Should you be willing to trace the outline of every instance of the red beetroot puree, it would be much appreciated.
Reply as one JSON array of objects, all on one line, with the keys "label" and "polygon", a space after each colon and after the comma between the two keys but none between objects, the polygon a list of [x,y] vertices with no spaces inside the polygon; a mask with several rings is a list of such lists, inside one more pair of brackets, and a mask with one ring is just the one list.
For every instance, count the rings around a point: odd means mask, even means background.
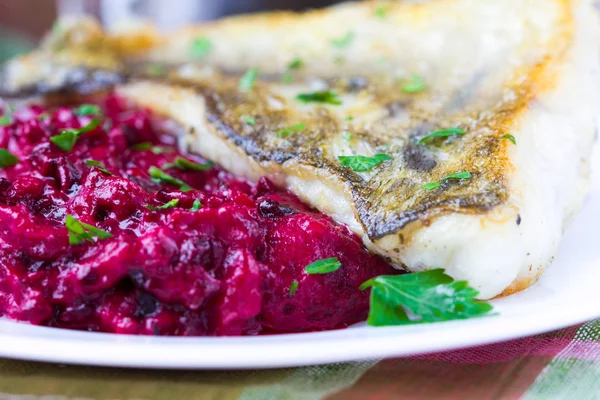
[{"label": "red beetroot puree", "polygon": [[[387,263],[365,251],[359,238],[324,215],[311,210],[290,193],[280,191],[264,178],[256,186],[237,179],[216,167],[198,172],[169,168],[164,172],[194,188],[185,192],[177,185],[153,182],[147,170],[173,162],[178,155],[172,138],[153,125],[149,111],[126,109],[123,102],[113,97],[103,103],[103,116],[77,116],[71,108],[62,107],[51,112],[37,105],[17,111],[11,124],[0,128],[0,146],[20,158],[17,165],[0,170],[0,313],[8,318],[42,325],[118,333],[174,335],[238,335],[274,332],[331,329],[364,319],[368,310],[368,293],[358,290],[360,284],[373,276],[394,273]],[[112,237],[70,246],[65,221],[67,215],[111,233]],[[80,136],[71,152],[64,151],[48,140],[65,128],[81,128],[94,119],[100,119],[103,125]],[[343,266],[337,271],[321,275],[307,275],[304,269],[308,263],[336,256]],[[149,210],[174,200],[179,200],[173,208]],[[99,161],[108,171],[87,164],[86,160]],[[201,164],[206,161],[186,154],[188,160]],[[200,200],[201,208],[193,211],[195,200]],[[289,293],[293,282],[298,282],[295,293]],[[146,142],[164,147],[149,149]]]}]

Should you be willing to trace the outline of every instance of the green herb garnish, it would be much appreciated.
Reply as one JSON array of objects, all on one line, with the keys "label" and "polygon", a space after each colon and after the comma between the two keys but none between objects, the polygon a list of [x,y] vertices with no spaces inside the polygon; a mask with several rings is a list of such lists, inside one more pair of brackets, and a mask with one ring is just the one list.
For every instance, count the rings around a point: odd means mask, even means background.
[{"label": "green herb garnish", "polygon": [[422,92],[425,88],[425,84],[423,79],[420,75],[416,74],[412,74],[409,80],[402,80],[405,82],[401,89],[403,93],[412,94]]},{"label": "green herb garnish", "polygon": [[321,259],[310,264],[305,267],[305,272],[308,274],[325,274],[333,272],[337,270],[341,267],[341,263],[338,259],[334,257],[334,258]]},{"label": "green herb garnish", "polygon": [[81,116],[101,115],[101,110],[99,106],[91,104],[81,104],[74,112],[75,114]]},{"label": "green herb garnish", "polygon": [[75,144],[80,136],[93,130],[100,126],[101,122],[99,119],[93,119],[89,124],[81,128],[77,129],[69,128],[61,130],[59,135],[53,136],[49,140],[62,150],[68,152],[72,150]]},{"label": "green herb garnish", "polygon": [[16,165],[19,161],[19,159],[14,155],[7,150],[2,148],[1,150],[0,148],[0,168],[4,168],[9,167]]},{"label": "green herb garnish", "polygon": [[350,132],[346,132],[343,134],[343,138],[346,142],[350,142],[352,138],[352,134]]},{"label": "green herb garnish", "polygon": [[152,211],[163,210],[171,208],[174,208],[179,203],[179,199],[174,199],[168,202],[163,205],[159,206],[146,205],[146,208]]},{"label": "green herb garnish", "polygon": [[288,136],[293,133],[292,132],[296,131],[301,131],[305,129],[305,125],[303,123],[299,123],[299,124],[293,126],[289,128],[282,129],[277,132],[277,137],[283,137]]},{"label": "green herb garnish", "polygon": [[374,13],[375,17],[379,18],[380,19],[385,19],[387,16],[388,10],[386,6],[382,5],[381,5],[376,8]]},{"label": "green herb garnish", "polygon": [[450,129],[445,129],[436,131],[427,135],[419,140],[418,143],[421,144],[426,141],[433,138],[440,137],[448,137],[457,135],[461,135],[465,134],[465,130],[464,130],[460,128],[448,128]]},{"label": "green herb garnish", "polygon": [[105,166],[101,163],[97,161],[91,159],[87,159],[86,162],[86,164],[90,167],[95,167],[99,168],[100,171],[108,175],[114,175],[109,171],[107,170]]},{"label": "green herb garnish", "polygon": [[344,119],[347,121],[353,121],[354,119],[354,117],[352,116],[348,116]]},{"label": "green herb garnish", "polygon": [[145,67],[145,71],[148,75],[155,76],[160,76],[165,75],[168,71],[166,67],[160,64],[150,64]]},{"label": "green herb garnish", "polygon": [[460,172],[456,173],[450,174],[444,177],[439,181],[437,182],[428,183],[422,186],[422,188],[428,190],[432,190],[440,187],[443,182],[450,180],[460,180],[467,179],[471,178],[471,173],[469,172]]},{"label": "green herb garnish", "polygon": [[169,154],[174,152],[175,151],[172,147],[166,146],[152,146],[150,150],[155,154],[157,155],[164,154]]},{"label": "green herb garnish", "polygon": [[143,151],[150,150],[153,146],[154,145],[150,142],[143,142],[136,144],[131,147],[131,150],[136,151]]},{"label": "green herb garnish", "polygon": [[175,168],[179,169],[183,171],[204,171],[208,170],[212,167],[213,163],[212,162],[208,162],[204,164],[198,164],[191,161],[185,158],[179,156],[175,158],[174,163],[168,163],[163,165],[162,170],[166,169]]},{"label": "green herb garnish", "polygon": [[355,156],[338,156],[339,161],[342,166],[350,167],[354,171],[360,172],[369,171],[378,165],[388,160],[393,160],[389,155],[379,153],[371,157],[363,156],[359,155]]},{"label": "green herb garnish", "polygon": [[248,125],[253,126],[256,124],[256,120],[254,117],[250,116],[244,116],[242,119],[243,122]]},{"label": "green herb garnish", "polygon": [[291,83],[293,80],[292,72],[290,71],[302,68],[304,64],[302,60],[300,58],[296,58],[293,60],[287,65],[286,70],[282,77],[282,82],[287,83]]},{"label": "green herb garnish", "polygon": [[342,37],[331,40],[331,44],[335,47],[340,49],[345,48],[351,45],[354,40],[355,36],[354,32],[349,31],[343,36]]},{"label": "green herb garnish", "polygon": [[5,115],[1,117],[0,118],[0,126],[5,126],[10,125],[13,121],[12,117],[9,115]]},{"label": "green herb garnish", "polygon": [[323,103],[333,105],[341,105],[342,101],[338,97],[337,93],[330,91],[316,91],[314,92],[297,94],[296,99],[298,100],[307,103],[313,102],[318,103]]},{"label": "green herb garnish", "polygon": [[212,49],[213,45],[211,41],[205,37],[201,37],[195,39],[191,44],[189,51],[190,56],[194,59],[200,59],[205,57],[209,54]]},{"label": "green herb garnish", "polygon": [[159,168],[153,166],[147,171],[151,177],[153,182],[158,183],[164,183],[174,185],[179,187],[184,192],[192,190],[193,188],[182,181],[172,176],[167,174]]},{"label": "green herb garnish", "polygon": [[254,87],[255,86],[255,82],[259,72],[258,68],[250,68],[242,77],[239,82],[239,90],[243,92],[251,91]]},{"label": "green herb garnish", "polygon": [[510,141],[515,145],[517,144],[516,142],[516,138],[511,134],[507,134],[503,136],[502,139],[506,139]]},{"label": "green herb garnish", "polygon": [[191,208],[190,207],[190,211],[195,212],[199,210],[202,206],[202,205],[199,199],[196,199],[193,204]]},{"label": "green herb garnish", "polygon": [[427,271],[401,275],[387,276],[381,276],[368,280],[360,286],[361,291],[371,287],[370,304],[370,310],[367,322],[369,326],[387,326],[446,321],[479,317],[487,314],[493,309],[489,303],[475,300],[479,292],[468,286],[467,281],[455,281],[441,269],[436,269]]},{"label": "green herb garnish", "polygon": [[294,280],[290,285],[289,289],[288,296],[291,297],[295,294],[298,288],[299,282]]},{"label": "green herb garnish", "polygon": [[81,222],[71,215],[67,215],[65,225],[68,231],[70,245],[78,245],[82,243],[86,240],[93,243],[93,238],[96,237],[99,239],[107,239],[114,236],[108,232],[107,232],[90,225]]}]

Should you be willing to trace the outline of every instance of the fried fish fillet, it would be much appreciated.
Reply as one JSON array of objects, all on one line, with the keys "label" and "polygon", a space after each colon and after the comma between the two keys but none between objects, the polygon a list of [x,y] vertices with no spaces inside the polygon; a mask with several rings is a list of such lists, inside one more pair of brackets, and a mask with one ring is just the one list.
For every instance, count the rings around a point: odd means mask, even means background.
[{"label": "fried fish fillet", "polygon": [[[35,52],[10,62],[5,71],[4,91],[39,93],[89,93],[111,86],[121,95],[178,123],[181,146],[215,161],[233,173],[254,180],[265,175],[363,237],[366,247],[411,271],[443,267],[454,279],[467,280],[485,299],[523,289],[532,284],[552,261],[566,224],[580,208],[588,188],[589,160],[594,137],[599,85],[597,12],[588,0],[437,0],[425,2],[358,2],[300,14],[286,13],[263,14],[235,17],[161,36],[149,28],[107,33],[90,21],[66,22]],[[370,170],[358,171],[341,164],[339,156],[371,156],[388,155]],[[431,133],[452,128],[455,135],[425,138]],[[457,175],[464,179],[445,179]]]}]

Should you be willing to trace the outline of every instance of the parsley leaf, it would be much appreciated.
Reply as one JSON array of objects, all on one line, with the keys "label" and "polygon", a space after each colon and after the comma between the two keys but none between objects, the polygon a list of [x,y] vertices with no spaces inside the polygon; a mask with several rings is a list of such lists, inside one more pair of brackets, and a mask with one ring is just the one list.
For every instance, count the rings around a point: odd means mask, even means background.
[{"label": "parsley leaf", "polygon": [[191,44],[189,51],[190,56],[194,59],[200,59],[206,57],[211,51],[213,46],[212,42],[208,39],[204,37],[199,37],[194,40]]},{"label": "parsley leaf", "polygon": [[331,40],[331,44],[335,47],[340,49],[345,48],[351,45],[354,40],[355,36],[354,32],[350,31],[343,36],[342,37]]},{"label": "parsley leaf", "polygon": [[289,289],[288,296],[291,297],[295,294],[298,288],[299,283],[297,282],[299,281],[294,280],[290,285]]},{"label": "parsley leaf", "polygon": [[416,74],[412,74],[409,80],[406,80],[404,84],[401,89],[403,93],[412,94],[422,92],[425,88],[425,84],[423,79],[420,75]]},{"label": "parsley leaf", "polygon": [[243,92],[251,91],[254,87],[255,86],[255,82],[259,72],[258,68],[250,68],[241,78],[239,82],[239,90]]},{"label": "parsley leaf", "polygon": [[310,264],[305,267],[305,272],[308,274],[325,274],[333,272],[337,270],[341,267],[341,263],[338,259],[334,257],[335,258],[330,258],[318,260]]},{"label": "parsley leaf", "polygon": [[150,142],[142,142],[137,144],[136,144],[131,147],[131,150],[136,151],[144,151],[148,150],[152,151],[156,155],[172,153],[175,151],[172,147],[164,146],[155,146]]},{"label": "parsley leaf", "polygon": [[75,114],[81,116],[101,115],[101,110],[99,106],[91,104],[81,104],[74,112]]},{"label": "parsley leaf", "polygon": [[150,205],[146,205],[146,208],[152,211],[163,210],[171,208],[174,208],[179,203],[179,199],[174,199],[160,206],[155,206],[157,207]]},{"label": "parsley leaf", "polygon": [[70,245],[78,245],[82,243],[86,240],[93,243],[93,238],[96,237],[99,239],[107,239],[114,236],[108,232],[107,232],[90,225],[81,222],[71,215],[67,215],[65,225],[68,231]]},{"label": "parsley leaf", "polygon": [[101,163],[97,161],[91,159],[87,159],[86,162],[86,164],[90,167],[98,167],[100,171],[108,175],[114,175],[109,171],[107,170],[105,166]]},{"label": "parsley leaf", "polygon": [[195,212],[199,210],[202,206],[202,205],[199,199],[196,199],[193,204],[191,208],[190,207],[190,211]]},{"label": "parsley leaf", "polygon": [[204,164],[198,164],[179,156],[175,158],[174,163],[168,163],[163,165],[162,169],[166,169],[175,168],[179,169],[183,171],[204,171],[208,170],[212,167],[213,163],[212,162],[208,162]]},{"label": "parsley leaf", "polygon": [[292,132],[297,131],[301,131],[305,129],[305,125],[303,123],[299,123],[299,124],[293,126],[289,128],[282,129],[277,132],[277,137],[280,137],[289,136]]},{"label": "parsley leaf", "polygon": [[338,156],[339,161],[342,166],[350,167],[354,171],[360,172],[369,171],[378,165],[388,160],[392,160],[392,157],[385,154],[375,154],[373,157],[361,156],[362,155],[353,156]]},{"label": "parsley leaf", "polygon": [[342,101],[338,97],[336,93],[331,91],[316,91],[314,92],[297,94],[296,99],[302,102],[307,103],[313,102],[318,103],[323,103],[333,105],[341,105]]},{"label": "parsley leaf", "polygon": [[440,137],[448,137],[456,135],[462,135],[466,133],[464,129],[458,128],[448,128],[450,129],[445,129],[436,131],[427,135],[419,140],[418,143],[421,144],[426,141],[433,138]]},{"label": "parsley leaf", "polygon": [[16,165],[19,161],[19,159],[14,155],[7,150],[2,148],[1,150],[0,148],[0,168],[4,168],[9,167]]},{"label": "parsley leaf", "polygon": [[242,121],[246,124],[252,126],[253,126],[256,124],[256,120],[254,117],[250,116],[244,116],[243,118],[242,116]]},{"label": "parsley leaf", "polygon": [[301,58],[296,58],[294,59],[288,63],[286,70],[281,79],[283,83],[291,83],[293,80],[292,72],[290,71],[302,68],[304,64]]},{"label": "parsley leaf", "polygon": [[493,309],[489,303],[475,300],[478,291],[468,286],[467,281],[455,281],[441,269],[436,269],[427,271],[401,275],[376,277],[365,282],[360,286],[361,291],[371,287],[370,310],[367,322],[369,326],[386,326],[445,321],[478,317],[489,313]]},{"label": "parsley leaf", "polygon": [[471,178],[471,173],[469,172],[460,172],[456,173],[450,174],[442,178],[440,181],[436,182],[428,183],[422,186],[422,188],[428,190],[432,190],[440,187],[442,183],[448,180],[460,180],[467,179]]},{"label": "parsley leaf", "polygon": [[11,116],[9,115],[5,115],[1,117],[0,118],[0,126],[6,126],[12,124],[13,120]]},{"label": "parsley leaf", "polygon": [[142,142],[134,145],[130,148],[134,151],[141,151],[150,150],[153,146],[154,145],[150,142]]},{"label": "parsley leaf", "polygon": [[100,126],[101,122],[99,119],[94,119],[87,125],[78,129],[69,128],[61,130],[59,135],[53,136],[49,140],[62,150],[68,152],[72,150],[76,142],[80,136],[93,130]]},{"label": "parsley leaf", "polygon": [[148,172],[151,177],[153,182],[158,183],[164,183],[174,185],[179,187],[184,192],[192,190],[193,188],[182,181],[172,176],[167,174],[159,168],[153,166],[149,168]]},{"label": "parsley leaf", "polygon": [[506,139],[510,141],[515,145],[517,144],[516,139],[512,134],[507,134],[503,136],[502,139]]}]

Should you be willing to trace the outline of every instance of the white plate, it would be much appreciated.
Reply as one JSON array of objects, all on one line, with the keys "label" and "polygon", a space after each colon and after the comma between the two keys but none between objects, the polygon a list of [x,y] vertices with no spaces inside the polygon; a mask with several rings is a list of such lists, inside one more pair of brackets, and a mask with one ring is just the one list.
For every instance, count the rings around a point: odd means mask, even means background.
[{"label": "white plate", "polygon": [[493,302],[499,315],[471,320],[392,328],[370,328],[363,325],[337,331],[236,338],[178,338],[130,336],[71,331],[33,326],[0,320],[0,357],[64,363],[147,368],[231,369],[238,368],[265,368],[299,366],[384,357],[406,356],[479,345],[517,338],[565,327],[600,317],[600,244],[597,232],[600,222],[600,154],[597,150],[594,159],[594,174],[591,194],[583,210],[566,232],[560,251],[553,265],[531,289]]}]

